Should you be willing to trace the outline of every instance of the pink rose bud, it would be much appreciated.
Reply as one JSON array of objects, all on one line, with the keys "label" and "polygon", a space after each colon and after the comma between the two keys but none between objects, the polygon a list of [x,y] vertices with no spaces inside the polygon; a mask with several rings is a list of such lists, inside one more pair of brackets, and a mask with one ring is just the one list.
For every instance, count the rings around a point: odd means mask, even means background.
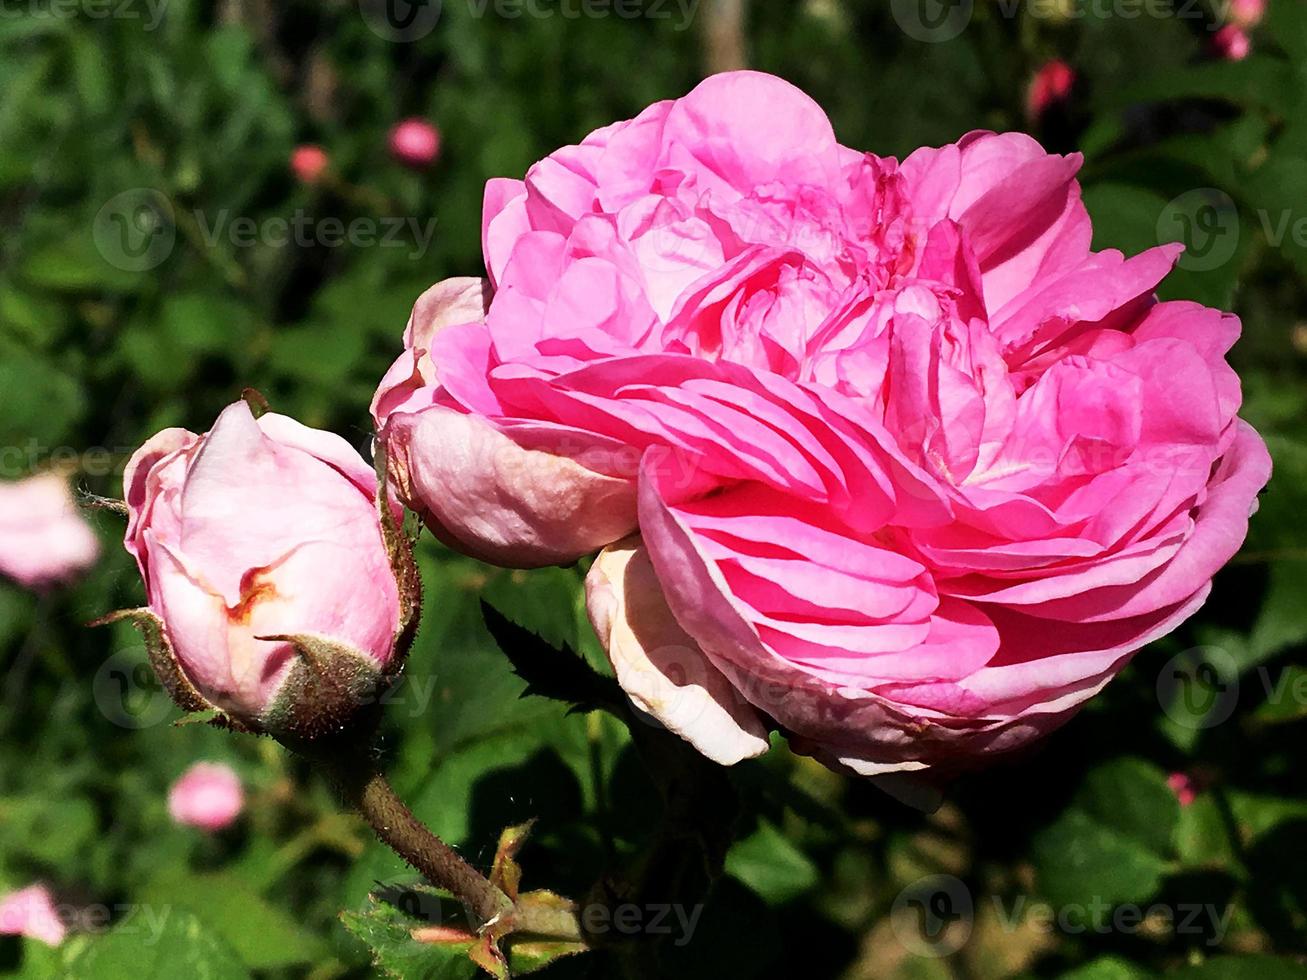
[{"label": "pink rose bud", "polygon": [[233,823],[242,811],[244,804],[244,792],[238,776],[228,765],[201,761],[189,768],[170,788],[168,799],[169,814],[176,823],[213,832],[221,830]]},{"label": "pink rose bud", "polygon": [[430,166],[437,158],[440,146],[439,132],[433,124],[421,118],[410,118],[400,122],[392,129],[389,139],[390,150],[395,159],[407,166],[419,169]]},{"label": "pink rose bud", "polygon": [[271,413],[256,419],[244,401],[227,407],[206,436],[174,428],[159,433],[134,454],[123,476],[129,519],[124,545],[137,561],[148,595],[149,609],[126,612],[151,640],[153,666],[178,703],[187,710],[219,710],[234,724],[280,737],[310,740],[343,724],[363,703],[374,703],[382,685],[397,671],[417,612],[413,590],[397,583],[414,581],[405,538],[396,532],[393,508],[379,515],[374,470],[343,439]]},{"label": "pink rose bud", "polygon": [[748,70],[711,76],[683,98],[658,103],[534,164],[527,180],[493,179],[485,188],[482,239],[487,278],[446,280],[422,295],[372,407],[397,491],[446,543],[505,566],[567,563],[600,550],[587,579],[587,609],[619,682],[638,708],[724,765],[766,751],[773,728],[785,730],[793,748],[836,768],[893,781],[901,794],[1020,747],[1063,724],[1143,647],[1193,615],[1242,541],[1272,464],[1262,438],[1240,417],[1240,382],[1225,358],[1241,329],[1233,314],[1155,296],[1183,249],[1168,243],[1133,256],[1092,249],[1093,231],[1076,177],[1082,157],[1050,154],[1026,134],[977,132],[897,161],[840,145],[822,108],[784,80]]},{"label": "pink rose bud", "polygon": [[295,148],[290,157],[290,168],[297,179],[306,184],[316,184],[330,166],[330,158],[324,149],[319,146],[311,144],[305,144]]},{"label": "pink rose bud", "polygon": [[1196,798],[1198,787],[1196,781],[1188,774],[1176,771],[1168,775],[1167,784],[1175,794],[1181,806],[1186,807],[1193,803]]},{"label": "pink rose bud", "polygon": [[1247,33],[1241,28],[1233,24],[1228,24],[1217,31],[1212,38],[1212,50],[1217,57],[1231,61],[1240,61],[1246,58],[1251,52],[1251,42]]},{"label": "pink rose bud", "polygon": [[16,482],[0,483],[0,573],[28,587],[43,587],[66,581],[93,564],[99,555],[99,541],[78,510],[66,480],[54,474],[43,474]]},{"label": "pink rose bud", "polygon": [[1250,30],[1262,21],[1266,11],[1266,0],[1232,0],[1229,10],[1229,19],[1231,23],[1245,30]]},{"label": "pink rose bud", "polygon": [[67,935],[67,927],[61,919],[50,892],[43,885],[33,885],[24,889],[10,893],[0,898],[0,934],[22,936],[38,940],[52,947],[59,946]]},{"label": "pink rose bud", "polygon": [[1027,116],[1032,120],[1037,120],[1048,110],[1055,105],[1063,103],[1068,99],[1076,80],[1076,72],[1065,62],[1057,58],[1044,64],[1034,75],[1027,90],[1026,106]]}]

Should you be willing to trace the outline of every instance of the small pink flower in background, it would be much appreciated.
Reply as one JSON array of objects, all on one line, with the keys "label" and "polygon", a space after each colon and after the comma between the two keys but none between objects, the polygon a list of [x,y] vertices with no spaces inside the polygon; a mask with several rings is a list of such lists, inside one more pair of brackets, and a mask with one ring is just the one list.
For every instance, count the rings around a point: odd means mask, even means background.
[{"label": "small pink flower in background", "polygon": [[1053,59],[1041,66],[1033,77],[1027,90],[1026,103],[1027,116],[1032,120],[1037,120],[1050,108],[1067,100],[1076,82],[1076,74],[1069,64],[1059,59]]},{"label": "small pink flower in background", "polygon": [[1199,787],[1195,779],[1188,774],[1176,771],[1168,776],[1167,783],[1176,796],[1181,806],[1186,807],[1193,803],[1196,798]]},{"label": "small pink flower in background", "polygon": [[290,167],[296,178],[304,184],[314,184],[320,179],[330,166],[330,158],[322,147],[311,144],[305,144],[295,148],[290,157]]},{"label": "small pink flower in background", "polygon": [[44,587],[66,581],[93,564],[99,555],[99,541],[79,511],[66,480],[51,472],[15,482],[0,483],[0,573],[28,587]]},{"label": "small pink flower in background", "polygon": [[397,490],[446,543],[485,560],[518,567],[570,562],[602,549],[587,578],[587,610],[623,687],[636,704],[715,761],[728,764],[766,751],[770,727],[784,728],[794,749],[836,767],[918,788],[923,770],[946,775],[1026,744],[1063,724],[1147,643],[1177,627],[1205,602],[1213,576],[1237,551],[1272,465],[1263,440],[1239,417],[1240,383],[1225,357],[1241,331],[1237,317],[1190,302],[1159,302],[1154,294],[1183,249],[1168,243],[1132,257],[1091,248],[1093,230],[1076,177],[1082,158],[1050,154],[1025,134],[975,132],[899,161],[840,146],[822,108],[784,80],[753,71],[713,75],[682,99],[658,103],[534,164],[522,179],[494,179],[486,185],[482,237],[487,279],[447,279],[422,295],[372,407]]},{"label": "small pink flower in background", "polygon": [[1212,37],[1212,47],[1215,54],[1220,58],[1231,61],[1239,61],[1244,59],[1251,53],[1251,42],[1249,36],[1242,28],[1233,24],[1229,24],[1220,28]]},{"label": "small pink flower in background", "polygon": [[1245,30],[1249,30],[1259,24],[1265,15],[1268,0],[1232,0],[1229,10],[1229,18],[1231,23]]},{"label": "small pink flower in background", "polygon": [[204,700],[243,721],[261,723],[273,710],[298,658],[291,642],[259,638],[313,635],[371,670],[383,667],[392,659],[401,616],[398,588],[381,530],[374,469],[344,439],[270,412],[256,419],[244,401],[225,408],[209,433],[199,436],[182,429],[168,429],[154,436],[133,455],[123,477],[129,515],[124,547],[136,558],[146,589],[151,612],[160,620],[183,678]]},{"label": "small pink flower in background", "polygon": [[213,832],[221,830],[233,823],[242,811],[244,804],[244,792],[238,776],[229,766],[218,763],[200,762],[192,766],[174,783],[169,792],[168,803],[170,815],[176,823]]},{"label": "small pink flower in background", "polygon": [[39,940],[50,946],[59,946],[67,935],[67,928],[59,915],[51,894],[47,888],[41,885],[33,885],[0,898],[0,934],[23,936]]},{"label": "small pink flower in background", "polygon": [[389,138],[390,151],[397,160],[407,166],[420,169],[430,166],[437,158],[440,147],[440,139],[439,132],[433,124],[426,120],[414,117],[403,120],[392,129]]}]

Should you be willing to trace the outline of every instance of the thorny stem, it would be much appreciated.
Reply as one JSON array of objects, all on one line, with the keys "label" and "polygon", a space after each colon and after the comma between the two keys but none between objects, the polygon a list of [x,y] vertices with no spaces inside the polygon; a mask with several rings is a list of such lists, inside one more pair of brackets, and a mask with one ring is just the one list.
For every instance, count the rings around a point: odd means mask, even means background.
[{"label": "thorny stem", "polygon": [[371,826],[380,840],[434,884],[448,890],[468,907],[482,924],[513,908],[511,900],[412,814],[381,773],[365,761],[354,759],[322,761],[349,805],[358,811]]},{"label": "thorny stem", "polygon": [[539,906],[524,902],[516,903],[413,815],[380,772],[366,760],[346,755],[332,758],[319,757],[317,761],[326,769],[347,802],[369,823],[380,840],[435,885],[450,892],[468,908],[482,929],[493,922],[501,932],[578,942],[584,941],[579,920],[572,909]]}]

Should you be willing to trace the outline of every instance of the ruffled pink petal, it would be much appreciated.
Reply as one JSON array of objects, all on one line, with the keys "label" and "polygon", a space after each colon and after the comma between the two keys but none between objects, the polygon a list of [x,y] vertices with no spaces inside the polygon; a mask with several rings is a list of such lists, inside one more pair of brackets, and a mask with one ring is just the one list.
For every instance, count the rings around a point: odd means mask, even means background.
[{"label": "ruffled pink petal", "polygon": [[768,747],[767,730],[757,712],[712,664],[673,618],[647,555],[637,538],[608,547],[597,557],[586,581],[587,609],[624,692],[639,707],[715,762],[726,766],[764,753]]}]

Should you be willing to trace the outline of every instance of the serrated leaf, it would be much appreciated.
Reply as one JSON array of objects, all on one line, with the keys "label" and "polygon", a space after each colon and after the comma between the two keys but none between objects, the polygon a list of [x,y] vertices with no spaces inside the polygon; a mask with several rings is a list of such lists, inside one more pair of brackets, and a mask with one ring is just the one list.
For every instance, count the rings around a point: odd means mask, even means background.
[{"label": "serrated leaf", "polygon": [[249,980],[250,974],[232,949],[188,911],[173,908],[158,934],[144,933],[139,922],[128,920],[105,935],[94,940],[72,965],[69,976],[93,978],[97,980],[175,980],[181,976],[192,980]]},{"label": "serrated leaf", "polygon": [[417,924],[391,905],[370,899],[368,908],[362,911],[343,911],[339,918],[347,930],[370,949],[374,965],[386,975],[401,980],[472,980],[479,975],[478,968],[468,956],[470,945],[426,943],[414,938],[413,932]]}]

